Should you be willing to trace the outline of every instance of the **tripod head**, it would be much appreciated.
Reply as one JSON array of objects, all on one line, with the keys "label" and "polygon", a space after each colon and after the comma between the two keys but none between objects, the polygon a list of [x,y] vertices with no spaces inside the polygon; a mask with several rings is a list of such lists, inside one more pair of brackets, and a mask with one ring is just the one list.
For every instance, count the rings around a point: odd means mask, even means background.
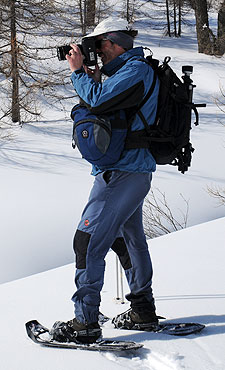
[{"label": "tripod head", "polygon": [[193,66],[187,65],[186,66],[182,66],[182,72],[186,75],[190,77],[190,76],[193,72]]}]

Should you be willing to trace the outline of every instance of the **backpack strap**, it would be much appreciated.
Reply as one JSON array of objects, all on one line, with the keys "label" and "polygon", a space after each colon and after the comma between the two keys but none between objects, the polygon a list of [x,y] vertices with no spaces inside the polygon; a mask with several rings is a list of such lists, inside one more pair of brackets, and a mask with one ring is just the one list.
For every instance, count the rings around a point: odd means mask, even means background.
[{"label": "backpack strap", "polygon": [[[132,112],[130,118],[128,113],[128,116],[131,123],[129,127],[130,130],[131,126],[131,125],[134,118],[137,113],[144,124],[146,130],[149,132],[149,126],[142,112],[141,113],[141,109],[145,104],[151,96],[155,88],[156,84],[157,76],[155,71],[153,69],[153,80],[149,90],[144,98],[138,106],[132,110]],[[142,61],[146,63],[150,66],[148,62],[143,59],[139,59]]]},{"label": "backpack strap", "polygon": [[156,73],[157,72],[153,71],[154,75],[153,76],[153,80],[150,88],[144,99],[142,101],[137,108],[138,108],[136,112],[137,114],[140,110],[145,104],[151,96],[155,88],[156,82]]},{"label": "backpack strap", "polygon": [[[153,69],[153,80],[149,90],[146,95],[142,101],[137,107],[137,108],[132,111],[132,117],[130,121],[131,122],[128,129],[127,137],[125,145],[126,150],[130,149],[139,148],[149,148],[150,136],[149,138],[150,132],[154,137],[154,132],[150,128],[146,119],[141,111],[141,109],[146,103],[151,96],[155,88],[157,79],[157,75],[155,71]],[[137,113],[143,123],[145,128],[143,130],[131,131],[132,121]],[[142,61],[146,63],[150,66],[148,62],[143,59],[139,59]]]}]

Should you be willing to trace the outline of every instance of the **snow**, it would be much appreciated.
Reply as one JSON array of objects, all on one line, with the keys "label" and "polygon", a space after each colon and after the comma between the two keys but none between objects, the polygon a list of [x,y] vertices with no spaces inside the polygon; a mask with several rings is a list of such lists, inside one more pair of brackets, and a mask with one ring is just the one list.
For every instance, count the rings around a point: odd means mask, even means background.
[{"label": "snow", "polygon": [[[172,57],[171,65],[180,77],[181,66],[190,64],[194,66],[193,80],[197,86],[194,92],[194,100],[198,103],[207,103],[207,108],[199,108],[200,125],[192,129],[192,142],[195,149],[191,169],[183,176],[177,169],[169,166],[159,166],[153,177],[152,187],[166,193],[168,201],[175,213],[182,209],[182,196],[189,201],[188,228],[148,241],[154,269],[153,287],[158,314],[164,316],[170,321],[200,322],[206,325],[206,329],[197,335],[179,338],[160,334],[115,330],[109,321],[102,330],[105,337],[133,340],[144,344],[144,349],[128,354],[96,353],[42,348],[36,345],[26,336],[24,323],[32,319],[38,319],[43,325],[50,326],[57,320],[67,320],[73,317],[73,306],[70,299],[74,291],[74,270],[72,244],[73,235],[93,182],[90,165],[81,159],[79,152],[71,150],[71,123],[69,117],[71,106],[68,102],[62,112],[46,105],[45,116],[41,122],[28,123],[14,130],[9,139],[0,142],[0,172],[1,176],[0,209],[0,284],[1,305],[0,328],[1,368],[5,370],[39,370],[44,369],[53,370],[73,369],[78,366],[85,370],[105,369],[178,370],[225,370],[225,313],[224,268],[225,212],[207,192],[207,187],[224,187],[225,172],[224,167],[225,140],[224,115],[214,102],[220,95],[220,87],[225,85],[224,59],[198,54],[195,32],[191,26],[184,28],[184,37],[176,40],[161,37],[160,32],[145,27],[145,21],[140,19],[136,26],[141,30],[136,44],[148,46],[153,50],[154,56],[162,60],[167,54]],[[115,300],[116,295],[115,256],[112,251],[108,253],[105,283],[102,293],[101,311],[111,317],[129,308],[128,303],[122,304]],[[124,290],[129,291],[124,278]]]},{"label": "snow", "polygon": [[[149,248],[152,256],[155,273],[153,283],[158,314],[163,315],[170,321],[191,322],[199,322],[205,324],[206,328],[203,332],[186,337],[174,337],[166,335],[113,329],[111,322],[106,323],[103,328],[104,337],[125,340],[134,340],[144,344],[144,348],[135,352],[124,354],[100,353],[66,350],[47,349],[34,344],[26,335],[24,325],[26,321],[36,318],[46,326],[50,326],[57,320],[69,320],[73,315],[73,309],[70,300],[74,289],[73,285],[74,265],[71,264],[15,281],[0,285],[0,292],[2,300],[1,309],[1,357],[2,369],[7,370],[21,369],[26,370],[46,369],[53,370],[72,369],[80,365],[84,370],[94,369],[133,369],[137,367],[141,369],[162,370],[177,369],[220,370],[224,369],[225,359],[224,345],[225,341],[224,286],[224,259],[225,217],[220,219],[192,227],[149,241]],[[116,295],[115,255],[111,250],[107,257],[105,282],[102,294],[101,311],[110,317],[129,308],[128,303],[123,304],[117,303],[115,299]],[[127,286],[124,279],[124,289],[128,292]]]}]

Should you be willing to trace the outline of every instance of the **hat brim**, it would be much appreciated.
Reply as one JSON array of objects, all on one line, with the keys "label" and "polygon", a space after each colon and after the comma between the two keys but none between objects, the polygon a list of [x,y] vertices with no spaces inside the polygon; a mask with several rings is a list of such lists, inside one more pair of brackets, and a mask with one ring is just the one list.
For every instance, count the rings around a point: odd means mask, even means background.
[{"label": "hat brim", "polygon": [[[94,38],[98,36],[102,35],[106,33],[109,33],[109,31],[104,30],[102,31],[94,31],[91,33],[82,37],[83,38],[87,38],[87,37],[89,38],[94,37]],[[120,30],[116,29],[118,30],[114,30],[110,31],[110,33],[113,32],[117,32]],[[120,31],[122,31],[121,29]]]},{"label": "hat brim", "polygon": [[96,37],[103,34],[110,32],[114,32],[119,31],[129,30],[130,28],[127,21],[126,20],[121,18],[117,18],[112,16],[113,17],[109,17],[98,24],[95,28],[93,32],[83,37]]}]

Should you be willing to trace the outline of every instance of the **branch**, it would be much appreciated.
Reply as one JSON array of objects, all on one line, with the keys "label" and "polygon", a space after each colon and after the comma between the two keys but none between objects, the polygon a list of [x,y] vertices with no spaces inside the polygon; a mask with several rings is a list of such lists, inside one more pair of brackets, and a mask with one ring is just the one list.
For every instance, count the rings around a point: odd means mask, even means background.
[{"label": "branch", "polygon": [[225,204],[225,188],[221,188],[217,187],[213,188],[207,187],[207,191],[209,194],[211,196],[217,200],[218,206],[224,206]]},{"label": "branch", "polygon": [[180,194],[180,195],[185,203],[185,211],[178,210],[182,216],[181,221],[174,216],[174,212],[169,205],[165,194],[158,189],[156,189],[158,196],[151,190],[149,198],[146,198],[143,210],[144,228],[145,232],[148,237],[152,238],[175,231],[185,228],[187,225],[188,216],[189,208],[189,204],[187,200]]}]

